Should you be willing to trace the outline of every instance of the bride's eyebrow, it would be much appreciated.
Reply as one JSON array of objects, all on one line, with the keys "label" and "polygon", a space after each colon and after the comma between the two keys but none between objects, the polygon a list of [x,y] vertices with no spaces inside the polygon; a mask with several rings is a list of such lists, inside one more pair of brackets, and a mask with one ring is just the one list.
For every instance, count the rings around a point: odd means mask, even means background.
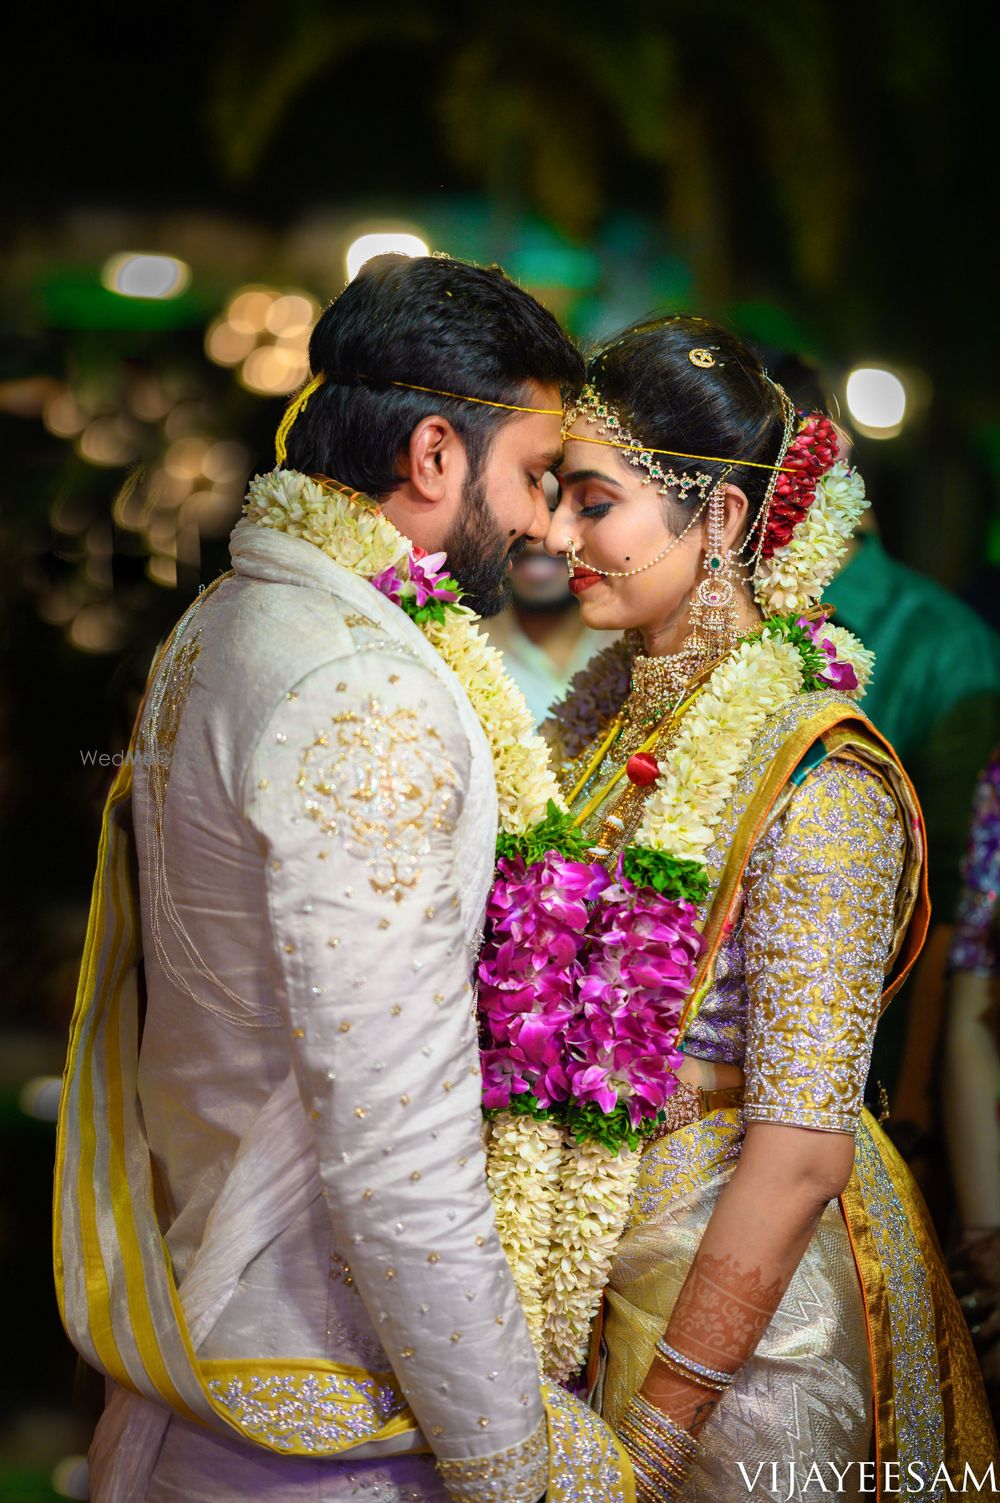
[{"label": "bride's eyebrow", "polygon": [[617,489],[621,488],[620,482],[614,479],[610,475],[595,469],[586,469],[557,474],[557,478],[563,487],[571,486],[592,480],[601,482]]}]

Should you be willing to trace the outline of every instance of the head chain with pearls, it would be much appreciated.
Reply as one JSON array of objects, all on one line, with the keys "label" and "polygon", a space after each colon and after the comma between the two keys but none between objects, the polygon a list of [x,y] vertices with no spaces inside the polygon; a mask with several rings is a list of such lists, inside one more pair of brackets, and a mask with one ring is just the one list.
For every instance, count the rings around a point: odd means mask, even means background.
[{"label": "head chain with pearls", "polygon": [[[734,468],[745,467],[772,472],[759,513],[738,552],[750,577],[755,572],[766,535],[770,511],[779,475],[795,473],[782,464],[795,434],[796,416],[794,405],[780,384],[765,376],[779,397],[783,420],[783,433],[775,463],[698,455],[639,444],[613,404],[604,399],[594,384],[588,383],[564,412],[562,438],[619,448],[631,464],[646,471],[643,485],[658,481],[658,493],[669,497],[673,491],[682,502],[692,489],[697,491],[700,503],[683,530],[654,558],[638,568],[626,571],[594,571],[627,578],[653,567],[683,540],[707,507],[713,492],[725,487]],[[703,463],[723,464],[728,467],[721,478],[702,471],[692,474],[661,466],[657,455]],[[597,436],[569,432],[578,420],[598,428]],[[570,571],[578,564],[575,548],[568,539]],[[706,370],[710,363],[692,359],[693,364]],[[708,352],[697,350],[690,354],[701,356]]]}]

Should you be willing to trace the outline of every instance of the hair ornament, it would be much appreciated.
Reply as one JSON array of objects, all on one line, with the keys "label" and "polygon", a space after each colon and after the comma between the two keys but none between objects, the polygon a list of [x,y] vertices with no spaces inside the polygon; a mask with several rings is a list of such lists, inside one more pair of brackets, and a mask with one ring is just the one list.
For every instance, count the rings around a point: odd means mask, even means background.
[{"label": "hair ornament", "polygon": [[[732,468],[740,465],[777,472],[782,466],[720,456],[709,456],[646,446],[636,441],[615,407],[604,399],[593,384],[587,384],[565,412],[563,424],[563,438],[615,447],[623,451],[631,464],[646,471],[646,477],[642,483],[658,482],[658,493],[666,495],[675,490],[682,501],[693,488],[704,502],[714,486],[719,483],[719,477],[703,471],[691,474],[662,466],[655,456],[666,456],[696,463],[726,464]],[[581,420],[597,428],[597,435],[573,434],[569,432],[575,422]]]},{"label": "hair ornament", "polygon": [[283,465],[287,458],[287,439],[295,420],[307,405],[311,397],[326,380],[325,374],[321,372],[311,379],[288,405],[276,432],[275,441],[275,455],[277,465]]},{"label": "hair ornament", "polygon": [[710,369],[719,363],[711,348],[703,347],[698,347],[688,350],[688,358],[691,364],[699,369]]}]

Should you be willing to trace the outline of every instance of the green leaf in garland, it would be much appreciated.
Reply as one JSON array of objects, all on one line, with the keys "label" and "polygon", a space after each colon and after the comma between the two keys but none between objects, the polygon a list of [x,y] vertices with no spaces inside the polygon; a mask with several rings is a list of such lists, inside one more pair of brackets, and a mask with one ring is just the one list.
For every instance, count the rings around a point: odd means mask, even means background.
[{"label": "green leaf in garland", "polygon": [[787,615],[771,617],[744,639],[748,641],[758,640],[765,636],[783,638],[798,650],[802,661],[803,681],[803,690],[810,691],[829,687],[819,676],[829,666],[826,656],[812,640],[807,630],[797,624],[799,618],[793,612]]},{"label": "green leaf in garland", "polygon": [[509,1105],[496,1108],[484,1108],[483,1115],[488,1121],[503,1112],[508,1112],[514,1115],[523,1115],[530,1116],[537,1120],[548,1120],[561,1121],[563,1113],[562,1107],[542,1107],[531,1092],[512,1094]]},{"label": "green leaf in garland", "polygon": [[548,851],[555,850],[566,859],[584,861],[589,849],[589,842],[579,829],[575,828],[569,815],[562,811],[553,800],[549,800],[545,818],[520,836],[502,833],[497,838],[497,859],[522,857],[527,866],[541,860]]},{"label": "green leaf in garland", "polygon": [[651,1136],[665,1116],[661,1113],[654,1119],[645,1121],[637,1128],[633,1128],[627,1108],[619,1103],[611,1113],[606,1114],[594,1103],[567,1103],[564,1109],[566,1126],[576,1140],[581,1143],[592,1142],[602,1144],[610,1153],[620,1153],[623,1147],[635,1150],[644,1138]]},{"label": "green leaf in garland", "polygon": [[703,901],[710,892],[710,878],[704,866],[698,861],[674,857],[668,853],[630,844],[626,849],[623,858],[623,871],[628,880],[638,887],[651,887],[667,899],[682,899],[697,903]]}]

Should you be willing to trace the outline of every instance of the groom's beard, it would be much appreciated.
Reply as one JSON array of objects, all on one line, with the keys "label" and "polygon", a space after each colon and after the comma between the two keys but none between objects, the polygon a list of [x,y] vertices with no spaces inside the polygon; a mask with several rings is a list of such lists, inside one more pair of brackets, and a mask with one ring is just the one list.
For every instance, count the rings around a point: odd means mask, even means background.
[{"label": "groom's beard", "polygon": [[464,590],[463,603],[483,617],[495,616],[507,606],[511,597],[509,558],[525,547],[525,539],[520,538],[511,546],[499,526],[489,506],[483,480],[478,476],[469,478],[465,483],[459,517],[445,544],[448,571]]}]

